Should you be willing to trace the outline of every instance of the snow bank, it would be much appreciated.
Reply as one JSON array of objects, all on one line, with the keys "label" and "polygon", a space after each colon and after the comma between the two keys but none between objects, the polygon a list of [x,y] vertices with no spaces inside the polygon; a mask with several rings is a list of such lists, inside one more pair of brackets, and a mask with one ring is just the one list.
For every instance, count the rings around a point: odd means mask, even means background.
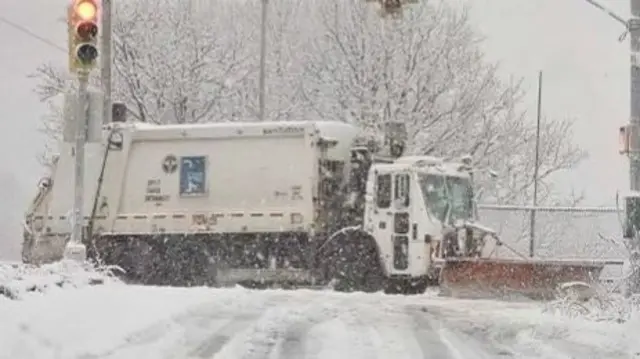
[{"label": "snow bank", "polygon": [[117,283],[119,282],[112,274],[111,268],[99,269],[87,263],[81,263],[73,261],[62,261],[56,263],[39,266],[35,266],[18,263],[0,263],[0,300],[6,299],[19,300],[24,298],[29,295],[41,295],[52,291],[71,288],[77,288],[108,283]]},{"label": "snow bank", "polygon": [[[640,343],[635,335],[640,329],[640,312],[632,311],[624,316],[611,309],[603,308],[598,310],[595,303],[582,303],[585,307],[593,305],[592,312],[570,312],[567,307],[556,306],[531,303],[478,302],[477,303],[454,301],[460,308],[456,309],[444,304],[439,308],[445,315],[447,326],[474,337],[482,339],[486,343],[514,356],[532,358],[629,358],[640,355]],[[617,321],[621,317],[626,317],[626,321]]]},{"label": "snow bank", "polygon": [[562,317],[579,318],[589,321],[596,322],[608,322],[623,323],[631,319],[632,316],[640,311],[640,303],[639,298],[626,298],[621,295],[612,293],[613,294],[599,295],[585,302],[581,302],[569,300],[559,300],[551,302],[547,305],[545,312]]}]

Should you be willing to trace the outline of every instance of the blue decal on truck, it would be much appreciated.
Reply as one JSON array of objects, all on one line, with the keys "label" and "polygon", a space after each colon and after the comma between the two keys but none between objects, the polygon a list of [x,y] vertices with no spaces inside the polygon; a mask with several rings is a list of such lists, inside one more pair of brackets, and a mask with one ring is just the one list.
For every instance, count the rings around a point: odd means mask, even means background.
[{"label": "blue decal on truck", "polygon": [[202,195],[206,193],[206,156],[186,156],[180,158],[180,195],[189,196],[198,195]]}]

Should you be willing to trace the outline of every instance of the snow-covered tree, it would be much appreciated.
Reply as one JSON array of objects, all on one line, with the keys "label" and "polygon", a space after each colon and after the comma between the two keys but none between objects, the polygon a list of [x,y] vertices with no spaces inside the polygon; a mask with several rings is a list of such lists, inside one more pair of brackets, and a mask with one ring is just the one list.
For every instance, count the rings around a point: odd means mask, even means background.
[{"label": "snow-covered tree", "polygon": [[[516,203],[528,200],[531,193],[535,136],[534,122],[518,106],[523,93],[517,80],[503,81],[497,72],[497,67],[484,59],[479,39],[470,25],[466,14],[445,5],[416,4],[406,8],[402,19],[380,18],[373,4],[358,0],[336,2],[293,0],[270,2],[268,34],[267,75],[267,119],[343,120],[357,123],[377,135],[386,121],[404,121],[410,131],[410,152],[452,157],[470,153],[480,169],[495,169],[499,176],[497,181],[490,182],[480,172],[476,177],[483,190],[481,200],[501,203]],[[260,5],[254,2],[217,0],[210,2],[132,0],[116,3],[114,29],[114,98],[125,102],[132,118],[139,121],[160,122],[165,111],[172,111],[179,122],[254,120],[258,118],[258,88],[260,29]],[[567,120],[545,120],[541,133],[541,198],[548,198],[553,189],[546,182],[554,172],[573,167],[585,155],[571,143],[571,122]],[[37,70],[36,75],[41,81],[37,91],[43,100],[49,100],[69,89],[68,75],[46,64]],[[45,121],[47,131],[54,135],[58,129],[50,116]]]},{"label": "snow-covered tree", "polygon": [[[484,200],[501,203],[521,202],[528,199],[532,184],[535,125],[518,107],[523,94],[518,81],[503,82],[497,74],[497,66],[486,62],[479,46],[480,39],[470,27],[466,11],[457,11],[443,4],[437,7],[427,4],[415,5],[405,10],[402,20],[381,19],[370,4],[356,0],[325,2],[320,6],[319,16],[323,35],[309,45],[305,94],[319,119],[343,118],[356,122],[375,133],[381,131],[384,123],[392,120],[407,123],[412,153],[450,157],[471,154],[479,168],[492,168],[500,175],[497,183],[491,185],[478,176],[482,188],[494,190],[484,192]],[[571,144],[571,122],[563,120],[544,121],[541,131],[541,166],[539,178],[542,182],[555,172],[572,167],[584,157],[584,153]],[[544,184],[540,198],[545,198],[550,192],[550,187]]]},{"label": "snow-covered tree", "polygon": [[[220,121],[233,115],[229,110],[239,91],[234,85],[250,73],[255,66],[250,62],[252,54],[252,41],[248,41],[255,31],[234,25],[245,20],[233,4],[224,2],[218,5],[218,9],[224,12],[225,16],[213,16],[188,2],[139,0],[128,2],[115,2],[114,37],[114,98],[125,103],[132,118],[138,121],[158,123],[165,112],[171,111],[179,122],[193,122]],[[37,90],[42,99],[47,100],[67,90],[69,77],[63,70],[44,65],[37,69],[36,76],[43,79]]]}]

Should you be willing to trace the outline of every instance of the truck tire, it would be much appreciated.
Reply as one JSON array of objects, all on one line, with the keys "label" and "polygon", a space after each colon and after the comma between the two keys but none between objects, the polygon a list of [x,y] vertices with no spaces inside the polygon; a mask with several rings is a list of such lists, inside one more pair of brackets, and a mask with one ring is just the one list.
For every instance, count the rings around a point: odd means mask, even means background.
[{"label": "truck tire", "polygon": [[90,259],[101,264],[120,267],[122,271],[115,271],[119,278],[129,284],[143,284],[160,285],[161,283],[157,277],[159,264],[159,252],[157,247],[153,242],[141,237],[135,236],[96,236],[92,245],[88,247],[92,249],[88,253]]},{"label": "truck tire", "polygon": [[358,291],[367,292],[376,292],[384,289],[385,277],[380,261],[378,248],[374,239],[367,234],[362,232],[354,231],[338,235],[327,244],[321,253],[323,266],[327,280],[333,283],[333,289],[342,292],[354,292]]},{"label": "truck tire", "polygon": [[133,284],[170,286],[197,286],[212,285],[216,277],[209,270],[209,259],[203,242],[199,240],[174,236],[114,236],[110,237],[100,237],[96,239],[95,259],[99,259],[103,264],[119,266],[125,271],[119,275],[125,282]]},{"label": "truck tire", "polygon": [[209,260],[206,250],[206,243],[198,238],[191,238],[187,236],[168,236],[155,244],[162,248],[159,280],[163,285],[183,287],[205,286],[212,285],[215,280],[211,275]]}]

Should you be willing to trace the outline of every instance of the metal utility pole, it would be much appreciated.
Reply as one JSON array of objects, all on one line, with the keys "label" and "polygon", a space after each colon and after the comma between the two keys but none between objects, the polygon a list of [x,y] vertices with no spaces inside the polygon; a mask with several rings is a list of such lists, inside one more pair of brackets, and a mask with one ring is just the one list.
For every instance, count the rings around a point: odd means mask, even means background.
[{"label": "metal utility pole", "polygon": [[540,161],[539,162],[540,150],[540,139],[541,117],[542,91],[542,71],[540,71],[538,78],[538,89],[537,114],[535,148],[535,158],[533,180],[533,198],[532,209],[530,215],[530,232],[529,255],[530,257],[534,257],[535,253],[535,235],[536,213],[538,190],[539,183],[538,182]]},{"label": "metal utility pole", "polygon": [[[632,147],[640,142],[640,133],[637,128],[640,128],[640,0],[630,0],[630,8],[632,16],[628,21],[617,15],[594,0],[584,0],[605,13],[618,22],[625,26],[627,31],[620,38],[621,42],[628,31],[630,38],[630,115],[629,126],[624,128],[627,135],[632,137],[628,139]],[[628,153],[630,164],[629,170],[630,180],[630,191],[636,191],[640,190],[640,157],[638,153],[633,153],[638,149],[631,148]]]},{"label": "metal utility pole", "polygon": [[74,148],[75,152],[74,177],[74,199],[72,213],[72,220],[71,243],[82,243],[83,216],[84,212],[83,204],[84,200],[84,174],[85,152],[85,143],[86,143],[90,117],[89,110],[88,76],[81,76],[78,76],[78,102],[76,120],[75,144]]},{"label": "metal utility pole", "polygon": [[[640,0],[631,0],[631,12],[632,16],[629,21],[628,28],[630,36],[630,92],[630,120],[629,122],[633,129],[631,133],[634,137],[630,142],[637,145],[640,141],[640,131],[637,130],[640,128]],[[640,191],[640,154],[636,152],[629,155],[630,165],[630,187],[631,191]]]},{"label": "metal utility pole", "polygon": [[112,113],[111,109],[112,97],[112,19],[113,9],[112,0],[102,0],[102,12],[101,53],[101,77],[102,89],[104,94],[103,109],[103,124],[107,124],[111,122],[111,117]]},{"label": "metal utility pole", "polygon": [[267,26],[268,4],[268,0],[262,0],[261,30],[260,56],[259,83],[259,117],[260,121],[265,121],[266,101],[266,58],[267,36]]},{"label": "metal utility pole", "polygon": [[630,263],[631,271],[628,282],[629,284],[628,288],[631,293],[640,293],[640,239],[638,235],[640,223],[637,222],[639,206],[640,176],[640,153],[637,147],[640,142],[640,0],[630,0],[631,17],[628,23],[628,29],[630,37],[630,101],[629,142],[633,144],[632,149],[629,155],[630,177],[630,186],[631,194],[626,201],[633,206],[627,205],[627,224],[631,223],[634,230],[628,246],[631,252],[630,259]]},{"label": "metal utility pole", "polygon": [[631,293],[640,293],[640,188],[640,0],[630,0],[631,18],[627,21],[593,0],[585,0],[601,10],[618,22],[624,25],[626,30],[619,40],[623,41],[628,32],[630,39],[630,105],[629,124],[619,129],[622,141],[620,153],[629,156],[629,180],[630,194],[625,197],[625,207],[626,223],[623,237],[628,241],[627,246],[630,250],[630,264],[632,271],[629,278],[629,288]]}]

